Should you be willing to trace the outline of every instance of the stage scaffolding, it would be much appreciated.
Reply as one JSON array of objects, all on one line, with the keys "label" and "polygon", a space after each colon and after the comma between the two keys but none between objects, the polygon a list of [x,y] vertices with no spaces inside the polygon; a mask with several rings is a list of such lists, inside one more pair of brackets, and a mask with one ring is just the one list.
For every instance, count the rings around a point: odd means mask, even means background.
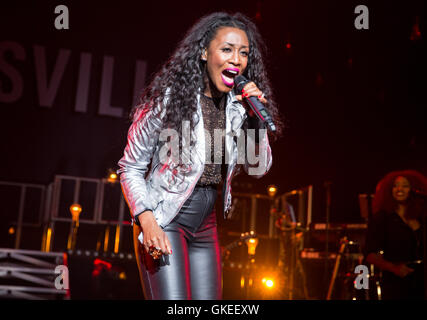
[{"label": "stage scaffolding", "polygon": [[[50,252],[55,239],[55,227],[58,222],[70,223],[70,233],[72,232],[73,220],[69,210],[70,205],[80,203],[82,207],[82,212],[79,219],[79,225],[104,225],[106,229],[103,243],[101,245],[105,251],[109,251],[109,242],[113,239],[113,252],[118,254],[121,250],[123,228],[130,227],[130,215],[118,181],[112,182],[105,178],[99,179],[62,175],[56,175],[53,182],[46,186],[44,185],[0,181],[0,186],[14,189],[16,193],[19,189],[19,200],[16,218],[9,224],[15,228],[14,249],[22,249],[21,240],[23,227],[43,228],[43,234],[40,245],[40,250],[44,252]],[[277,195],[273,197],[263,194],[233,192],[233,199],[248,199],[250,204],[246,214],[249,219],[248,231],[257,231],[257,225],[256,221],[259,204],[259,200],[267,201],[274,210],[282,210],[291,197],[298,199],[297,220],[302,221],[307,228],[311,222],[312,194],[312,186]],[[107,187],[114,188],[116,193],[121,193],[114,201],[114,213],[106,217],[104,213],[105,201],[109,196],[106,192]],[[274,224],[277,217],[270,209],[268,234],[259,233],[262,238],[277,238],[278,234]],[[38,205],[30,207],[26,204],[26,195],[31,188],[39,191]],[[111,237],[111,227],[114,231],[114,238]],[[31,215],[31,223],[25,220]],[[302,197],[303,193],[309,196]],[[84,198],[85,205],[81,204]],[[86,195],[90,193],[90,198]],[[71,249],[68,245],[67,249]]]}]

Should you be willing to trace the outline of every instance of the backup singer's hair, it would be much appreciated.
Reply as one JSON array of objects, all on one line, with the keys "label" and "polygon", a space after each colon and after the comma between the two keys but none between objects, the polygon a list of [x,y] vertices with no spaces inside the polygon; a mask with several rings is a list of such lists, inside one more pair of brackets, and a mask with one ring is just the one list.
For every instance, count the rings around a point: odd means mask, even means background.
[{"label": "backup singer's hair", "polygon": [[249,41],[249,50],[248,63],[244,75],[249,79],[255,82],[259,89],[264,92],[268,100],[267,107],[277,127],[277,132],[271,136],[275,139],[281,135],[283,126],[267,74],[264,59],[266,48],[255,24],[248,18],[240,13],[230,14],[222,12],[207,15],[203,17],[193,25],[170,58],[154,76],[152,81],[142,94],[138,105],[131,110],[131,118],[136,121],[140,114],[157,105],[161,104],[166,96],[166,90],[169,89],[166,107],[166,113],[163,123],[163,128],[172,128],[178,130],[181,139],[181,129],[182,121],[189,120],[192,132],[199,119],[194,120],[193,116],[197,111],[197,94],[205,91],[204,79],[206,70],[206,62],[201,60],[202,51],[207,48],[220,27],[234,27],[245,31]]},{"label": "backup singer's hair", "polygon": [[[427,194],[427,179],[420,173],[414,170],[403,170],[401,171],[394,171],[389,173],[380,180],[377,185],[375,194],[372,205],[373,211],[374,214],[380,211],[385,211],[390,213],[395,211],[397,207],[397,201],[393,198],[392,191],[396,178],[402,176],[408,180],[412,188],[417,189]],[[424,201],[421,199],[417,199],[412,196],[409,196],[407,204],[407,208],[405,214],[406,217],[412,219],[417,219],[421,218],[422,211],[426,210]]]}]

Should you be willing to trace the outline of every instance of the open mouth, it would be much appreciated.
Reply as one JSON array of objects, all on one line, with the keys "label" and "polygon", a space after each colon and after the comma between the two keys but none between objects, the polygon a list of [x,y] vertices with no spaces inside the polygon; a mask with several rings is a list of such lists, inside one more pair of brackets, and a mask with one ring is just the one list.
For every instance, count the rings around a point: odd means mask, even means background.
[{"label": "open mouth", "polygon": [[401,192],[397,192],[396,191],[395,196],[399,198],[406,197],[406,194]]},{"label": "open mouth", "polygon": [[227,86],[232,87],[234,84],[234,77],[238,75],[239,73],[239,69],[235,68],[228,68],[224,70],[223,70],[221,74],[221,76],[223,83]]}]

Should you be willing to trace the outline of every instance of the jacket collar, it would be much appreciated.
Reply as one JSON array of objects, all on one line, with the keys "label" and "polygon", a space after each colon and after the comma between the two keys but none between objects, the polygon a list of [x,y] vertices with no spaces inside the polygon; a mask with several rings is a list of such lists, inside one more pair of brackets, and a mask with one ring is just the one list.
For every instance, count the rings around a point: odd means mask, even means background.
[{"label": "jacket collar", "polygon": [[236,94],[235,96],[234,90],[231,90],[227,95],[227,104],[234,103],[232,104],[236,103],[244,109],[239,102],[236,97]]}]

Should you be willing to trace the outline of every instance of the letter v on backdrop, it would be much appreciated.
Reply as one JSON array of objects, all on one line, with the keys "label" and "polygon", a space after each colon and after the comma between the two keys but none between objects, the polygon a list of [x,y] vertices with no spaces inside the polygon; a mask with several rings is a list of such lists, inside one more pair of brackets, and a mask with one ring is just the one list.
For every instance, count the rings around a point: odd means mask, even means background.
[{"label": "letter v on backdrop", "polygon": [[[38,101],[40,107],[52,108],[67,69],[70,68],[70,60],[79,58],[79,68],[70,71],[75,73],[72,78],[77,80],[74,96],[74,111],[81,113],[88,113],[88,98],[91,91],[90,82],[92,75],[93,54],[85,52],[78,53],[67,49],[59,49],[54,59],[48,59],[45,46],[33,45],[34,72],[27,70],[32,66],[25,49],[20,43],[12,41],[2,41],[0,45],[0,99],[0,103],[14,103],[20,100],[25,93],[25,86],[36,82]],[[124,114],[124,107],[130,104],[124,101],[123,105],[113,106],[111,102],[114,80],[114,65],[117,58],[105,55],[102,58],[102,70],[100,78],[99,90],[98,114],[121,118]],[[138,96],[145,84],[147,68],[147,63],[143,60],[136,60],[134,67],[135,71],[133,79],[133,91],[132,104],[134,98]],[[24,76],[35,75],[35,79],[24,79]]]}]

